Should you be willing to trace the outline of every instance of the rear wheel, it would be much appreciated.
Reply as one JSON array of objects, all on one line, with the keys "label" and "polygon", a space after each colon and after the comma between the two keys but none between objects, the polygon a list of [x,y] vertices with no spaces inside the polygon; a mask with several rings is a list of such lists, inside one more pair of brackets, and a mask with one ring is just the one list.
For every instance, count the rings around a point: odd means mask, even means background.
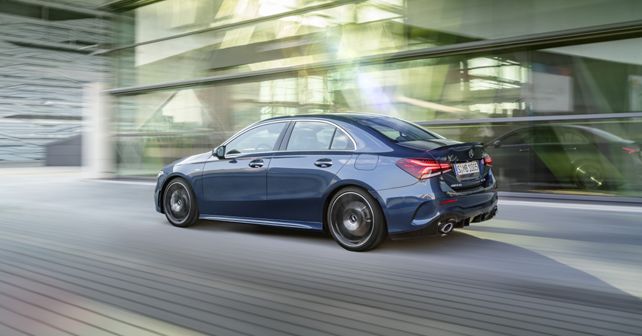
[{"label": "rear wheel", "polygon": [[364,190],[354,187],[349,187],[341,190],[334,196],[330,202],[327,212],[327,223],[329,231],[336,242],[344,248],[351,251],[366,251],[374,248],[380,244],[384,238],[386,233],[384,216],[376,200]]},{"label": "rear wheel", "polygon": [[587,162],[579,164],[575,170],[575,179],[576,183],[579,187],[583,189],[594,190],[601,189],[605,187],[605,177],[604,169],[595,163]]},{"label": "rear wheel", "polygon": [[189,185],[183,178],[176,178],[171,180],[165,189],[163,196],[163,207],[167,220],[173,225],[179,227],[187,227],[193,225],[198,219],[198,211],[196,206],[196,202],[194,194]]}]

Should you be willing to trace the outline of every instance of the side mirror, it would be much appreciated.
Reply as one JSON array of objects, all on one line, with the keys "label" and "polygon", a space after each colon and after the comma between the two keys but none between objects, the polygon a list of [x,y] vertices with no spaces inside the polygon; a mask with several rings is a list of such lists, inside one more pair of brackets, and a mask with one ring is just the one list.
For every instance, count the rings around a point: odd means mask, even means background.
[{"label": "side mirror", "polygon": [[224,159],[225,157],[225,150],[226,150],[225,146],[219,146],[213,150],[213,155],[220,159]]},{"label": "side mirror", "polygon": [[499,141],[501,140],[496,140],[492,142],[492,146],[496,148],[500,147],[501,142]]}]

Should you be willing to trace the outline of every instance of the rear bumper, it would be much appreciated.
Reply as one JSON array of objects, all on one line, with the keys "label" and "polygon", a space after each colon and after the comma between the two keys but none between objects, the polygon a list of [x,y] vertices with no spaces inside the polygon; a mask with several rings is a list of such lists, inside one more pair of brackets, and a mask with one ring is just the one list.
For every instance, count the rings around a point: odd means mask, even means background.
[{"label": "rear bumper", "polygon": [[[453,205],[461,201],[445,205],[434,203],[440,203],[440,201],[435,201],[423,204],[418,210],[415,215],[410,226],[411,230],[406,231],[392,232],[389,233],[392,239],[402,239],[422,236],[439,235],[438,227],[440,223],[451,221],[455,223],[455,227],[462,227],[467,226],[471,223],[482,222],[493,218],[496,214],[498,210],[497,205],[497,193],[493,191],[488,193],[471,195],[464,197],[475,196],[479,199],[481,195],[488,200],[478,203],[473,200],[464,200],[460,202],[466,205]],[[435,209],[429,217],[424,217],[425,213],[424,208],[433,208]]]},{"label": "rear bumper", "polygon": [[380,198],[386,219],[389,236],[393,239],[418,236],[438,234],[438,225],[447,221],[453,223],[455,227],[462,227],[474,222],[484,221],[493,218],[497,211],[497,195],[494,179],[491,175],[484,186],[464,192],[456,192],[449,188],[444,188],[436,178],[431,181],[421,181],[413,185],[404,187],[377,191]]}]

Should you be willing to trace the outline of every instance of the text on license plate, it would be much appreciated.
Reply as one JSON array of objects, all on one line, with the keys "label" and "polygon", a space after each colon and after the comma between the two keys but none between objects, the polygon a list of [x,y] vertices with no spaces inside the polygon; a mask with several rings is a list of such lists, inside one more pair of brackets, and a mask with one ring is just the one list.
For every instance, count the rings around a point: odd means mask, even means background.
[{"label": "text on license plate", "polygon": [[458,163],[454,164],[454,167],[456,175],[459,176],[464,175],[479,174],[479,167],[477,162],[475,161],[470,161],[472,162]]}]

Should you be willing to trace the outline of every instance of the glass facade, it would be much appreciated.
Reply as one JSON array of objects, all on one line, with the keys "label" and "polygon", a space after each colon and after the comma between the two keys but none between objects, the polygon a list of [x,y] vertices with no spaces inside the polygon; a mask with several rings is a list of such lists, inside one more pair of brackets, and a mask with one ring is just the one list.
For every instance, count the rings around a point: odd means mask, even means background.
[{"label": "glass facade", "polygon": [[119,44],[111,53],[116,74],[113,84],[118,175],[153,174],[164,164],[182,156],[207,151],[249,123],[274,116],[311,113],[362,112],[386,114],[412,121],[451,139],[483,142],[493,157],[501,191],[631,196],[642,197],[642,157],[639,152],[642,134],[642,1],[519,1],[371,0],[367,1],[165,0],[124,12],[115,23]]}]

